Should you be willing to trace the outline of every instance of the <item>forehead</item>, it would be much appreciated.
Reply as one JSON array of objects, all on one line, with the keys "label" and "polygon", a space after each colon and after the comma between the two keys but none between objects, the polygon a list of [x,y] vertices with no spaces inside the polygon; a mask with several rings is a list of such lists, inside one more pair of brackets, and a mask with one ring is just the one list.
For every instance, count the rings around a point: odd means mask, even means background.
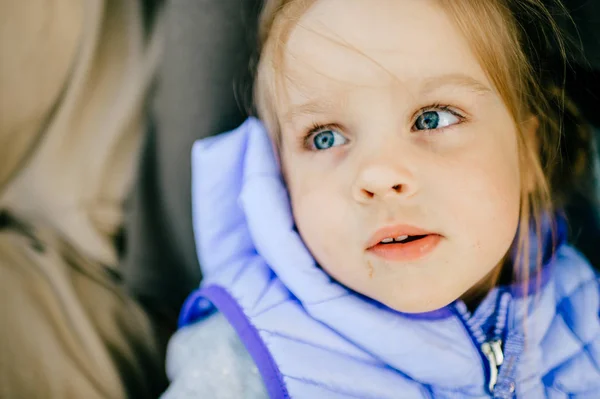
[{"label": "forehead", "polygon": [[468,42],[445,12],[432,0],[317,0],[315,4],[301,17],[291,31],[284,54],[284,65],[285,87],[292,107],[307,100],[362,88],[394,90],[415,96],[422,91],[436,90],[436,86],[450,85],[467,87],[471,81],[473,89],[489,87],[490,83],[471,50]]}]

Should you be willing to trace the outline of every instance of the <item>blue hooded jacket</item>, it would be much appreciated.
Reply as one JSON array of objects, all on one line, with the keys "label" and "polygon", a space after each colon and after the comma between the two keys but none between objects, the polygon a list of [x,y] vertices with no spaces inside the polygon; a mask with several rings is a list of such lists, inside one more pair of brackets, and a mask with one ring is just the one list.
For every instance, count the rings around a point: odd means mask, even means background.
[{"label": "blue hooded jacket", "polygon": [[[460,299],[436,311],[420,314],[403,314],[356,293],[337,283],[316,265],[295,230],[288,199],[268,137],[259,121],[250,118],[239,128],[227,134],[198,142],[193,151],[193,183],[194,225],[199,255],[204,274],[202,286],[187,300],[181,315],[181,327],[198,323],[217,309],[233,326],[256,364],[271,398],[600,398],[600,286],[598,277],[584,258],[565,242],[564,224],[560,224],[554,237],[547,227],[543,232],[542,248],[534,248],[530,255],[534,260],[538,250],[542,251],[543,265],[542,272],[532,278],[527,289],[521,284],[495,287],[472,314]],[[557,242],[556,251],[551,251],[552,241]]]}]

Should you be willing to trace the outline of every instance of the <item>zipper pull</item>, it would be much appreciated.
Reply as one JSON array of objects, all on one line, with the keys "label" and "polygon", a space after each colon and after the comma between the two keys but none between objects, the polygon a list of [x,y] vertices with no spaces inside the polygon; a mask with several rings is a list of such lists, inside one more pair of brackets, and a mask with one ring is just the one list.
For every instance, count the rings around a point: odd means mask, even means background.
[{"label": "zipper pull", "polygon": [[503,364],[504,360],[504,355],[502,349],[502,340],[494,340],[492,341],[484,342],[481,346],[481,350],[487,359],[489,364],[490,376],[488,388],[490,393],[493,392],[495,387],[498,380],[499,367]]}]

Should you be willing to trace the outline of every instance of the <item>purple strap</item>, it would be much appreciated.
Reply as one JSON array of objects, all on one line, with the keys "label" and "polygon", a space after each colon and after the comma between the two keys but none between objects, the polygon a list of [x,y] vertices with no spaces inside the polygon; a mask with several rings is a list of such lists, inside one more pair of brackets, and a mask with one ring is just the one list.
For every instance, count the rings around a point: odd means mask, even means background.
[{"label": "purple strap", "polygon": [[179,321],[180,327],[188,325],[212,312],[216,308],[222,313],[236,331],[238,335],[256,364],[271,399],[286,399],[290,398],[281,373],[258,331],[250,322],[237,302],[223,287],[212,285],[196,291],[190,296],[184,305]]}]

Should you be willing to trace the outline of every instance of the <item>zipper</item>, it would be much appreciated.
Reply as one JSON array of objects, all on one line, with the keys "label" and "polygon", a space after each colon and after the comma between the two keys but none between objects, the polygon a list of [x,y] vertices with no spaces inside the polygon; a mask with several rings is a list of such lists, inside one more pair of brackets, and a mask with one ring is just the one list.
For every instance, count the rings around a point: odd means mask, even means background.
[{"label": "zipper", "polygon": [[504,361],[504,354],[502,348],[502,340],[491,340],[493,341],[488,341],[481,344],[480,348],[482,352],[486,358],[488,362],[490,372],[489,378],[488,389],[490,393],[493,393],[496,385],[498,381],[499,369]]},{"label": "zipper", "polygon": [[494,311],[495,317],[494,328],[491,334],[491,338],[486,336],[481,325],[477,325],[472,315],[464,303],[460,301],[455,304],[455,310],[477,348],[482,359],[487,376],[487,388],[490,395],[494,396],[494,392],[499,380],[501,367],[505,362],[505,358],[503,338],[506,334],[508,309],[511,297],[507,291],[500,291],[498,294],[498,300]]}]

